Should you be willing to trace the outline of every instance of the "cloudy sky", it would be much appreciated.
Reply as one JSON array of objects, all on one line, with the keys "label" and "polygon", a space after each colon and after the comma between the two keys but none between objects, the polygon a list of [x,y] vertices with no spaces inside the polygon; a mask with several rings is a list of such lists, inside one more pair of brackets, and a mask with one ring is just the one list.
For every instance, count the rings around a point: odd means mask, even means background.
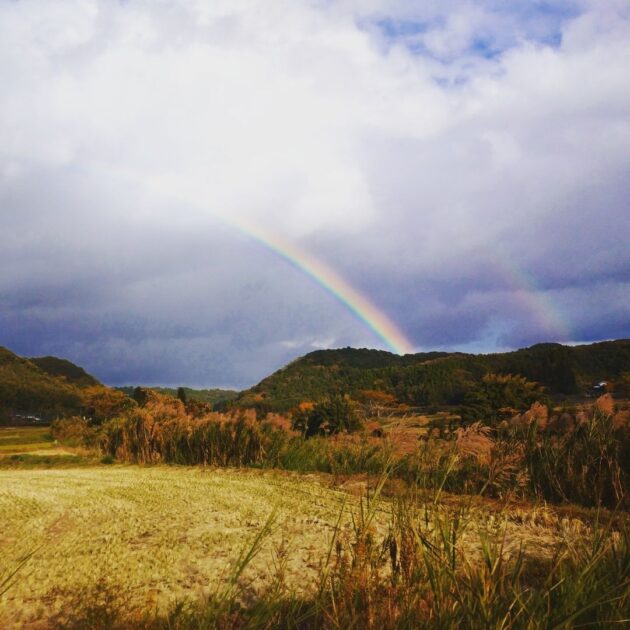
[{"label": "cloudy sky", "polygon": [[[388,348],[388,341],[319,282],[277,250],[278,241],[333,270],[418,350],[443,348],[482,351],[520,347],[541,341],[581,342],[630,336],[630,6],[626,0],[125,0],[1,0],[0,15],[0,344],[26,356],[56,354],[78,362],[105,382],[247,387],[293,358],[315,348],[347,346]],[[266,241],[243,225],[265,230]]]}]

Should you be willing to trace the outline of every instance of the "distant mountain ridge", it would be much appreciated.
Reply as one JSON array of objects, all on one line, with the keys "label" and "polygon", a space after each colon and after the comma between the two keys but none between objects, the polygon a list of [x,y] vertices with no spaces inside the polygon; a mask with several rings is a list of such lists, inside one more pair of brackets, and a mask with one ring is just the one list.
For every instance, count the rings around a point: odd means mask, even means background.
[{"label": "distant mountain ridge", "polygon": [[[193,400],[212,405],[233,400],[239,395],[240,391],[216,388],[196,389],[187,387],[183,387],[184,392],[188,400]],[[149,389],[168,396],[176,397],[178,392],[178,388],[158,387],[147,387],[144,389]],[[135,386],[119,386],[114,389],[121,391],[132,398]]]},{"label": "distant mountain ridge", "polygon": [[316,401],[336,393],[348,394],[359,398],[367,392],[379,391],[394,397],[397,402],[412,405],[444,405],[459,404],[467,391],[489,373],[521,375],[544,386],[550,394],[578,394],[589,388],[594,381],[618,379],[623,372],[630,372],[630,340],[623,339],[576,346],[567,346],[556,343],[543,343],[511,352],[478,355],[456,352],[427,352],[401,356],[379,350],[345,348],[333,350],[317,350],[295,360],[239,395],[233,403],[237,406],[251,406],[265,410],[282,411],[290,409],[305,401]]}]

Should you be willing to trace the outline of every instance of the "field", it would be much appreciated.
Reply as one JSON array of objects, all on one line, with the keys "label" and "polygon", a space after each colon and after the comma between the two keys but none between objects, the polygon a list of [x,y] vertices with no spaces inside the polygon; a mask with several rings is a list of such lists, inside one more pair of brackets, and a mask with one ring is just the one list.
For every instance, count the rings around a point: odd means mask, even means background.
[{"label": "field", "polygon": [[52,435],[50,427],[0,427],[0,468],[32,467],[33,466],[46,467],[51,465],[60,466],[90,463],[95,458],[86,456],[85,450],[58,444]]},{"label": "field", "polygon": [[314,580],[318,562],[338,516],[345,495],[322,487],[311,479],[249,472],[160,467],[150,468],[114,466],[76,470],[0,471],[0,510],[3,515],[3,528],[0,537],[0,556],[7,569],[15,565],[26,552],[36,552],[0,605],[1,625],[52,616],[83,589],[89,590],[103,581],[139,606],[151,601],[163,607],[167,602],[187,596],[197,596],[217,584],[238,556],[240,548],[259,531],[274,508],[279,509],[276,531],[266,551],[251,567],[254,584],[264,578],[271,551],[283,544],[290,555],[288,570],[298,585]]},{"label": "field", "polygon": [[548,419],[546,408],[536,404],[524,415],[526,431],[517,423],[493,434],[478,423],[452,433],[442,417],[415,417],[367,424],[363,432],[307,438],[292,430],[286,418],[271,415],[260,422],[253,412],[193,418],[181,403],[155,394],[144,406],[98,427],[76,418],[59,421],[51,428],[4,429],[0,434],[0,627],[177,630],[268,628],[370,628],[383,630],[426,626],[444,628],[539,628],[608,627],[630,619],[630,525],[626,508],[628,411],[604,397],[575,416]]},{"label": "field", "polygon": [[13,453],[23,453],[27,452],[49,450],[54,448],[55,444],[49,427],[0,427],[0,454]]},{"label": "field", "polygon": [[[92,597],[100,588],[112,593],[128,609],[164,612],[177,600],[202,598],[225,583],[242,549],[258,534],[272,512],[277,511],[274,527],[263,548],[244,573],[245,593],[254,594],[269,585],[281,564],[283,576],[292,591],[313,592],[341,512],[339,539],[350,540],[353,518],[358,519],[361,482],[345,484],[351,492],[332,487],[330,478],[267,471],[156,466],[148,467],[115,465],[63,470],[0,470],[0,510],[4,517],[0,541],[0,569],[6,576],[29,552],[33,554],[17,574],[11,587],[0,600],[0,626],[7,627],[44,622]],[[471,557],[479,554],[479,535],[503,541],[505,555],[515,557],[521,545],[530,559],[546,561],[560,542],[575,544],[588,530],[582,521],[560,517],[547,508],[499,510],[472,508],[460,543]],[[375,537],[385,539],[392,517],[391,503],[384,499],[375,512],[372,528]]]}]

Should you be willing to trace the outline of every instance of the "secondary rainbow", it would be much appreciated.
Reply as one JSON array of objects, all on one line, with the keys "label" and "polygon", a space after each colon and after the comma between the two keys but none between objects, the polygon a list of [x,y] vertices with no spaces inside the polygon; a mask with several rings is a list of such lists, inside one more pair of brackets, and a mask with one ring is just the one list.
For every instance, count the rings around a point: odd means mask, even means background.
[{"label": "secondary rainbow", "polygon": [[517,265],[513,261],[504,251],[498,249],[492,257],[493,265],[507,283],[515,298],[521,302],[537,322],[542,332],[550,339],[558,342],[569,341],[572,337],[572,326],[568,316],[551,297],[548,292],[541,289],[533,275]]},{"label": "secondary rainbow", "polygon": [[[269,232],[243,218],[239,218],[219,212],[212,212],[213,218],[244,233],[278,254],[294,266],[304,272],[331,294],[370,328],[390,349],[399,354],[415,353],[415,347],[390,318],[353,287],[335,271],[320,260],[280,236]],[[505,280],[515,296],[529,311],[546,333],[555,337],[557,341],[570,341],[572,327],[568,316],[555,304],[550,295],[539,288],[534,278],[513,262],[506,252],[495,251],[491,257],[495,267]],[[154,183],[152,189],[164,194],[162,189]],[[187,203],[194,207],[199,207],[188,199]],[[176,201],[181,202],[184,198],[178,197]]]},{"label": "secondary rainbow", "polygon": [[342,304],[352,312],[362,321],[394,352],[401,355],[415,352],[414,346],[411,342],[387,315],[380,310],[367,298],[354,288],[334,270],[323,262],[280,236],[273,234],[254,224],[244,219],[231,217],[227,222],[275,252],[294,266],[308,275],[330,293]]}]

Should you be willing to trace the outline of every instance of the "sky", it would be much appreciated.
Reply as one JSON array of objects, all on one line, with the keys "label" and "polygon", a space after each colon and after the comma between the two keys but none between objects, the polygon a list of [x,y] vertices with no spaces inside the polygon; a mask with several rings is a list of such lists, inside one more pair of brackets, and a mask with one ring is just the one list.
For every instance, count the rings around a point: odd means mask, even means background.
[{"label": "sky", "polygon": [[547,341],[578,343],[630,336],[630,4],[625,0],[213,0],[1,0],[0,17],[0,344],[24,356],[58,355],[78,363],[108,385],[133,384],[248,387],[291,360],[314,349],[351,346],[404,351],[442,349],[491,352]]}]

